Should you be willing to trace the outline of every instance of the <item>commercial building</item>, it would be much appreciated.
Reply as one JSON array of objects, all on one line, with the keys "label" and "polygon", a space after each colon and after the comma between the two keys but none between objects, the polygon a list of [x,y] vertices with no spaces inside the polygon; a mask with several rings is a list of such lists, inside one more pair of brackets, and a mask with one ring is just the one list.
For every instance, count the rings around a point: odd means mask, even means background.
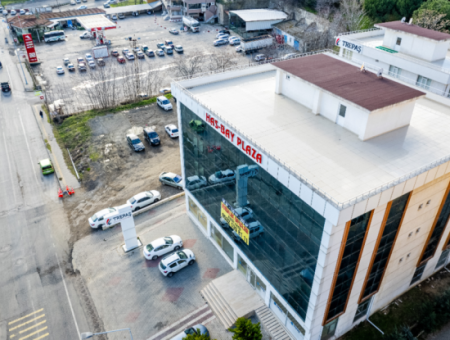
[{"label": "commercial building", "polygon": [[425,93],[357,67],[331,53],[325,53],[206,76],[172,82],[172,93],[177,99],[179,121],[182,173],[186,183],[186,203],[189,216],[229,262],[249,283],[294,339],[318,340],[338,337],[446,264],[449,256],[450,238],[450,109],[425,97]]},{"label": "commercial building", "polygon": [[450,44],[450,34],[435,31],[400,21],[376,24],[374,29],[347,33],[338,36],[336,42],[340,48],[340,55],[360,64],[365,63],[373,68],[382,69],[384,73],[397,78],[402,81],[418,86],[441,96],[449,96],[450,72],[450,60],[447,54]]}]

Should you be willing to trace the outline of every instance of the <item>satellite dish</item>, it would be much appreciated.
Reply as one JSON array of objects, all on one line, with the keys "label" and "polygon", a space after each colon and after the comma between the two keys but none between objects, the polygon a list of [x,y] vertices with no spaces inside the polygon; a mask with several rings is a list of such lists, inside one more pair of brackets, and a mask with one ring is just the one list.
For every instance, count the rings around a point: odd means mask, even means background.
[{"label": "satellite dish", "polygon": [[401,20],[402,23],[405,23],[406,19],[406,17],[403,17]]}]

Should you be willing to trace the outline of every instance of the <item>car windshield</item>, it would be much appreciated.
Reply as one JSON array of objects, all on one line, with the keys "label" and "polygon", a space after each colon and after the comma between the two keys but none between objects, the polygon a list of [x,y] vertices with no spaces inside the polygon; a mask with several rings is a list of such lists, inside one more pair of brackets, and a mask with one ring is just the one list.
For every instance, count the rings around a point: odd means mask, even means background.
[{"label": "car windshield", "polygon": [[91,218],[93,222],[96,222],[98,218],[96,214],[94,214]]},{"label": "car windshield", "polygon": [[172,179],[176,182],[174,183],[178,183],[181,182],[182,178],[181,176],[177,175]]},{"label": "car windshield", "polygon": [[177,253],[181,260],[182,259],[187,259],[187,256],[184,252],[180,251],[178,252]]},{"label": "car windshield", "polygon": [[129,200],[131,204],[133,204],[137,201],[136,200],[134,197]]},{"label": "car windshield", "polygon": [[165,243],[168,244],[173,244],[173,239],[170,237],[164,237]]},{"label": "car windshield", "polygon": [[164,271],[166,268],[166,267],[163,263],[162,261],[160,262],[160,266]]},{"label": "car windshield", "polygon": [[140,140],[136,138],[137,139],[132,139],[132,143],[133,145],[136,144],[138,144],[142,142]]},{"label": "car windshield", "polygon": [[162,103],[163,104],[165,105],[171,103],[167,100],[163,100]]}]

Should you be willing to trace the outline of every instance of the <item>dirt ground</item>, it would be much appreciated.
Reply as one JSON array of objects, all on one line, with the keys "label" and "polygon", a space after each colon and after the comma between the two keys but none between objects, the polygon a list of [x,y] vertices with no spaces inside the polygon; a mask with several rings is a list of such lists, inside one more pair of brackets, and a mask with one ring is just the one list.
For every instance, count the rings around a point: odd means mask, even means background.
[{"label": "dirt ground", "polygon": [[[167,112],[162,110],[155,104],[128,111],[96,117],[87,122],[92,130],[92,137],[85,145],[71,153],[77,168],[83,175],[82,188],[69,200],[64,200],[64,207],[69,217],[71,234],[69,247],[84,236],[93,232],[87,221],[94,213],[104,208],[123,204],[134,195],[140,192],[148,190],[158,190],[161,194],[163,199],[179,192],[177,189],[161,185],[158,179],[160,172],[167,171],[181,174],[179,143],[178,139],[171,139],[164,131],[165,125],[173,123],[178,126],[176,106],[172,99],[173,110]],[[152,126],[160,136],[161,146],[151,146],[144,140],[142,131],[145,126]],[[127,133],[137,134],[143,142],[146,148],[145,152],[137,153],[131,150],[126,141]]]}]

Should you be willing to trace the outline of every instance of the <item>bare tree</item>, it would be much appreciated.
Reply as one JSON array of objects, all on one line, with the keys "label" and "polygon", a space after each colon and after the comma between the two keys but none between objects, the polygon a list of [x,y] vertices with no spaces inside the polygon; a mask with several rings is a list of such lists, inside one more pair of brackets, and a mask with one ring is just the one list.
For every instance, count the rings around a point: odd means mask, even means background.
[{"label": "bare tree", "polygon": [[342,25],[345,29],[345,31],[355,31],[360,29],[366,13],[358,0],[341,0],[340,7],[341,12],[342,16]]},{"label": "bare tree", "polygon": [[225,53],[213,54],[207,56],[205,61],[208,63],[208,67],[209,71],[214,72],[218,72],[218,71],[222,72],[229,68],[230,68],[237,65],[238,63],[236,53],[228,52],[223,52]]},{"label": "bare tree", "polygon": [[429,29],[442,32],[449,33],[449,31],[445,28],[450,26],[450,20],[445,20],[442,18],[446,17],[446,14],[441,14],[436,11],[432,10],[425,9],[418,11],[418,15],[414,17],[413,22],[417,25]]},{"label": "bare tree", "polygon": [[203,65],[205,58],[204,54],[196,54],[189,56],[179,56],[175,58],[174,65],[175,71],[177,76],[186,78],[190,79],[194,77],[194,76],[202,71]]}]

